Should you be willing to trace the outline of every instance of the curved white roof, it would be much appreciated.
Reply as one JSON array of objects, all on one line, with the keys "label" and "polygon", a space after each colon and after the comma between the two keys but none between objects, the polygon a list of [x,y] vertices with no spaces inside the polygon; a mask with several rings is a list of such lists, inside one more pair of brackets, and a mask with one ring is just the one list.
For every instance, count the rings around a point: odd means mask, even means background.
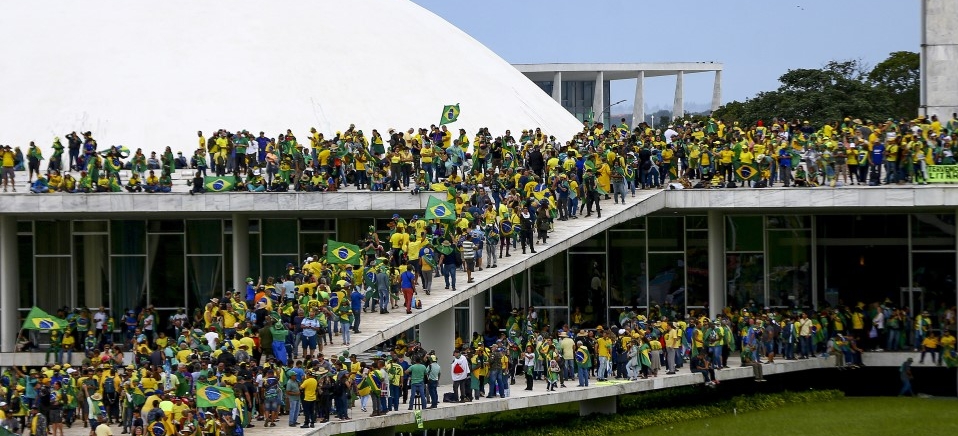
[{"label": "curved white roof", "polygon": [[24,147],[33,139],[46,150],[55,135],[92,130],[101,147],[118,144],[158,151],[167,146],[187,152],[195,147],[197,129],[207,134],[216,129],[265,131],[270,137],[289,129],[303,139],[311,126],[328,135],[353,123],[368,134],[375,127],[385,136],[389,128],[405,129],[439,123],[444,104],[461,104],[461,116],[449,129],[465,128],[470,138],[479,127],[488,127],[494,135],[538,126],[564,140],[582,128],[580,122],[503,59],[448,22],[408,0],[313,0],[270,1],[254,0],[87,0],[45,0],[29,2],[6,2],[0,5],[0,143]]}]

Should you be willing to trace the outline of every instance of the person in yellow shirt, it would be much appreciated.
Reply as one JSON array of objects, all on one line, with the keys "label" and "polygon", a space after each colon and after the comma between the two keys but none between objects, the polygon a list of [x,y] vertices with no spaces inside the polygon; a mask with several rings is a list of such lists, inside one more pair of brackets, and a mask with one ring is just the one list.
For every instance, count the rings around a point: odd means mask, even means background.
[{"label": "person in yellow shirt", "polygon": [[921,341],[922,349],[919,362],[922,365],[924,362],[926,352],[931,354],[931,360],[933,364],[937,363],[939,366],[941,363],[940,358],[936,363],[936,356],[939,350],[939,339],[934,331],[929,331],[928,335]]},{"label": "person in yellow shirt", "polygon": [[601,335],[596,341],[596,351],[599,359],[597,376],[599,381],[605,381],[608,376],[612,351],[613,340],[610,331],[604,331],[600,325],[597,330]]}]

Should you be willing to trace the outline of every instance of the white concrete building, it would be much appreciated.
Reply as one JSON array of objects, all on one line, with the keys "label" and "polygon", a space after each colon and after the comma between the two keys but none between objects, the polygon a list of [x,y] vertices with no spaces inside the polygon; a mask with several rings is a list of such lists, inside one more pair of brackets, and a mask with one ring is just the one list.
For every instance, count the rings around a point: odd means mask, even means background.
[{"label": "white concrete building", "polygon": [[543,64],[516,64],[515,67],[562,105],[581,121],[589,120],[590,116],[609,125],[616,122],[610,119],[611,106],[617,104],[610,101],[610,82],[614,80],[636,80],[635,94],[631,126],[636,126],[645,119],[644,106],[644,80],[648,77],[675,76],[676,80],[672,117],[677,118],[685,115],[683,78],[685,74],[714,72],[715,78],[711,103],[711,110],[717,110],[721,104],[721,74],[724,64],[713,62],[671,62],[669,63],[565,63]]},{"label": "white concrete building", "polygon": [[582,128],[572,116],[495,53],[438,16],[408,0],[300,1],[270,2],[243,0],[194,2],[185,0],[142,1],[94,0],[85,2],[53,0],[0,5],[0,84],[6,104],[0,105],[0,128],[3,143],[23,147],[35,140],[47,153],[54,137],[74,131],[92,130],[102,147],[119,144],[160,151],[166,146],[189,152],[196,145],[196,131],[219,129],[264,131],[272,137],[289,129],[303,139],[311,126],[329,135],[354,123],[368,135],[375,128],[385,135],[389,128],[427,127],[439,123],[444,104],[461,104],[461,116],[451,129],[464,128],[471,135],[482,126],[494,132],[534,127],[559,137],[569,137]]}]

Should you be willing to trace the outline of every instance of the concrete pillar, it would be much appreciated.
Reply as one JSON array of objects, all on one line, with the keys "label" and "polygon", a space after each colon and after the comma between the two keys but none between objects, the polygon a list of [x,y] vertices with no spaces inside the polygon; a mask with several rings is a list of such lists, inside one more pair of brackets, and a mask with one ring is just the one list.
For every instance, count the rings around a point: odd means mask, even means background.
[{"label": "concrete pillar", "polygon": [[635,129],[640,123],[644,121],[644,84],[645,72],[640,70],[637,74],[637,78],[634,101],[633,113],[631,129]]},{"label": "concrete pillar", "polygon": [[355,434],[358,436],[393,436],[395,433],[395,426],[386,426],[388,427],[373,428],[365,430],[357,431]]},{"label": "concrete pillar", "polygon": [[485,308],[487,300],[487,290],[474,296],[469,299],[469,332],[468,337],[463,337],[464,342],[468,342],[471,341],[473,332],[477,332],[482,333],[484,329],[485,317]]},{"label": "concrete pillar", "polygon": [[717,110],[721,105],[721,70],[716,70],[715,75],[713,87],[713,94],[712,98],[711,111]]},{"label": "concrete pillar", "polygon": [[594,87],[593,110],[593,122],[602,122],[604,115],[605,104],[604,97],[604,72],[600,71],[597,72]]},{"label": "concrete pillar", "polygon": [[709,314],[711,319],[721,313],[725,305],[725,231],[724,214],[717,210],[709,210],[708,215],[708,272],[709,294]]},{"label": "concrete pillar", "polygon": [[19,328],[19,320],[18,311],[20,294],[18,280],[19,276],[17,236],[17,225],[16,218],[8,215],[0,216],[0,271],[4,272],[0,277],[0,352],[14,352]]},{"label": "concrete pillar", "polygon": [[675,119],[684,116],[684,91],[683,87],[684,75],[684,71],[678,71],[676,75],[676,82],[672,118]]},{"label": "concrete pillar", "polygon": [[245,280],[248,275],[249,261],[249,220],[246,215],[238,214],[232,214],[232,245],[233,249],[232,258],[233,268],[232,287],[237,291],[245,298],[246,292],[246,284]]},{"label": "concrete pillar", "polygon": [[552,94],[552,98],[561,105],[562,101],[562,72],[557,70],[554,74]]},{"label": "concrete pillar", "polygon": [[596,414],[611,415],[617,413],[617,396],[610,396],[587,400],[579,401],[580,411],[580,416],[586,416]]},{"label": "concrete pillar", "polygon": [[[454,308],[449,308],[427,320],[419,324],[419,331],[420,341],[424,349],[429,350],[435,350],[438,361],[443,368],[447,367],[452,358],[455,340],[455,319]],[[451,377],[441,377],[440,384],[449,384],[451,381]]]}]

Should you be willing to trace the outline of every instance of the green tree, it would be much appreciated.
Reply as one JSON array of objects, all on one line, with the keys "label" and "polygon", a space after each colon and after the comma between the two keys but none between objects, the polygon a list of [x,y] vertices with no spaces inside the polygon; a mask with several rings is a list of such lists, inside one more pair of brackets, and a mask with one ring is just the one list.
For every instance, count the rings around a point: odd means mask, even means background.
[{"label": "green tree", "polygon": [[888,58],[875,66],[868,74],[867,79],[869,83],[892,94],[895,116],[909,118],[918,113],[920,101],[920,57],[918,53],[906,51],[891,52]]}]

